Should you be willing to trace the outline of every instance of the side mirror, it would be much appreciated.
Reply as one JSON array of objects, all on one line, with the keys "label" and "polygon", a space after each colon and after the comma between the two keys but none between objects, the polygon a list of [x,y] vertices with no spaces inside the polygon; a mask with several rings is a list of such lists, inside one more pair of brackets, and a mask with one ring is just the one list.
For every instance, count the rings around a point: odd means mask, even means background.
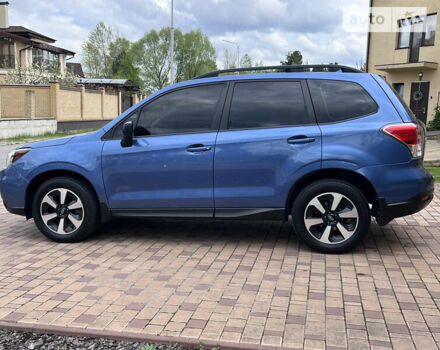
[{"label": "side mirror", "polygon": [[133,144],[133,122],[131,121],[127,121],[129,122],[124,123],[122,131],[123,136],[121,140],[121,146],[124,147],[131,147]]}]

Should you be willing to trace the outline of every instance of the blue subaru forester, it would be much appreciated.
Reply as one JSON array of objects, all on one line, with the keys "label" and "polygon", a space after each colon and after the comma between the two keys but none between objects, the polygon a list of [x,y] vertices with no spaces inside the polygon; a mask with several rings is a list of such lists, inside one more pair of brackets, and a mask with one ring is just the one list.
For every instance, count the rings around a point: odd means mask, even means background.
[{"label": "blue subaru forester", "polygon": [[219,71],[162,89],[128,110],[97,132],[29,144],[10,153],[7,167],[1,172],[1,195],[8,211],[34,219],[37,226],[44,235],[58,242],[75,242],[83,240],[95,231],[101,223],[113,217],[148,217],[239,218],[292,220],[294,231],[303,242],[320,252],[337,253],[352,249],[368,231],[372,215],[381,226],[395,218],[418,212],[429,204],[433,196],[433,176],[423,168],[425,130],[391,87],[379,76],[360,72],[345,66],[321,66],[333,72],[313,72],[316,66],[253,67],[267,72],[260,74],[243,74],[223,75],[232,71]]}]

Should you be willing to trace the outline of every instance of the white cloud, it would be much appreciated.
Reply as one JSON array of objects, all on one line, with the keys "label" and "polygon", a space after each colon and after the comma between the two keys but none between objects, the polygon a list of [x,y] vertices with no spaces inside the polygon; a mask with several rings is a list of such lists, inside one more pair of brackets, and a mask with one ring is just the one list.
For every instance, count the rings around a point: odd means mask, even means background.
[{"label": "white cloud", "polygon": [[[308,63],[325,63],[337,61],[342,64],[354,65],[365,58],[366,34],[344,33],[342,26],[342,10],[344,6],[350,6],[354,1],[358,5],[368,6],[368,0],[181,0],[175,0],[175,26],[185,31],[199,28],[209,35],[216,48],[219,64],[223,59],[223,50],[228,45],[221,40],[226,39],[240,42],[241,54],[248,53],[255,60],[262,60],[267,64],[277,64],[284,58],[288,51],[300,50]],[[124,36],[131,40],[137,40],[147,31],[170,25],[170,0],[72,0],[68,1],[52,0],[39,1],[31,0],[9,1],[10,25],[22,25],[48,36],[58,39],[56,45],[78,52],[75,61],[80,59],[81,44],[87,39],[87,35],[99,21],[103,21]]]}]

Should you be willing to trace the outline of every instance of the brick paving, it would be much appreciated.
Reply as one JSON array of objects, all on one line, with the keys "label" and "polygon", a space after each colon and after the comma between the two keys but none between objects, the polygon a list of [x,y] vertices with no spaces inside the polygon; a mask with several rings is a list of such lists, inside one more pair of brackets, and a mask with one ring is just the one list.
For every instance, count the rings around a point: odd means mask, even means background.
[{"label": "brick paving", "polygon": [[37,230],[32,222],[7,213],[0,204],[0,326],[61,331],[65,329],[80,334],[125,335],[139,339],[200,342],[248,348],[267,348],[349,349],[434,349],[440,346],[440,199],[436,197],[430,207],[416,215],[396,220],[382,229],[374,223],[364,242],[353,253],[341,255],[325,255],[313,252],[295,239],[289,223],[241,221],[117,221],[107,224],[102,232],[85,242],[77,244],[58,244],[47,240]]}]

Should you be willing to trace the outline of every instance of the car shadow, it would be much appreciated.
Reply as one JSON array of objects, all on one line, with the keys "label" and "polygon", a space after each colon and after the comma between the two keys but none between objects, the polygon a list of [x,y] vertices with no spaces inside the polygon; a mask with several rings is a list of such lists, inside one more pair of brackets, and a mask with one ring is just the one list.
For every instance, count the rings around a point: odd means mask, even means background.
[{"label": "car shadow", "polygon": [[270,242],[274,244],[281,240],[288,241],[292,244],[299,244],[290,222],[270,221],[228,220],[186,219],[135,219],[114,219],[103,224],[98,232],[92,236],[89,240],[99,240],[122,241],[128,239],[140,239],[147,236],[149,240],[156,239],[164,242],[171,241],[175,242],[177,241],[190,243],[207,244],[211,244],[215,241],[232,242],[230,243],[239,242],[255,243],[264,241],[266,243]]}]

